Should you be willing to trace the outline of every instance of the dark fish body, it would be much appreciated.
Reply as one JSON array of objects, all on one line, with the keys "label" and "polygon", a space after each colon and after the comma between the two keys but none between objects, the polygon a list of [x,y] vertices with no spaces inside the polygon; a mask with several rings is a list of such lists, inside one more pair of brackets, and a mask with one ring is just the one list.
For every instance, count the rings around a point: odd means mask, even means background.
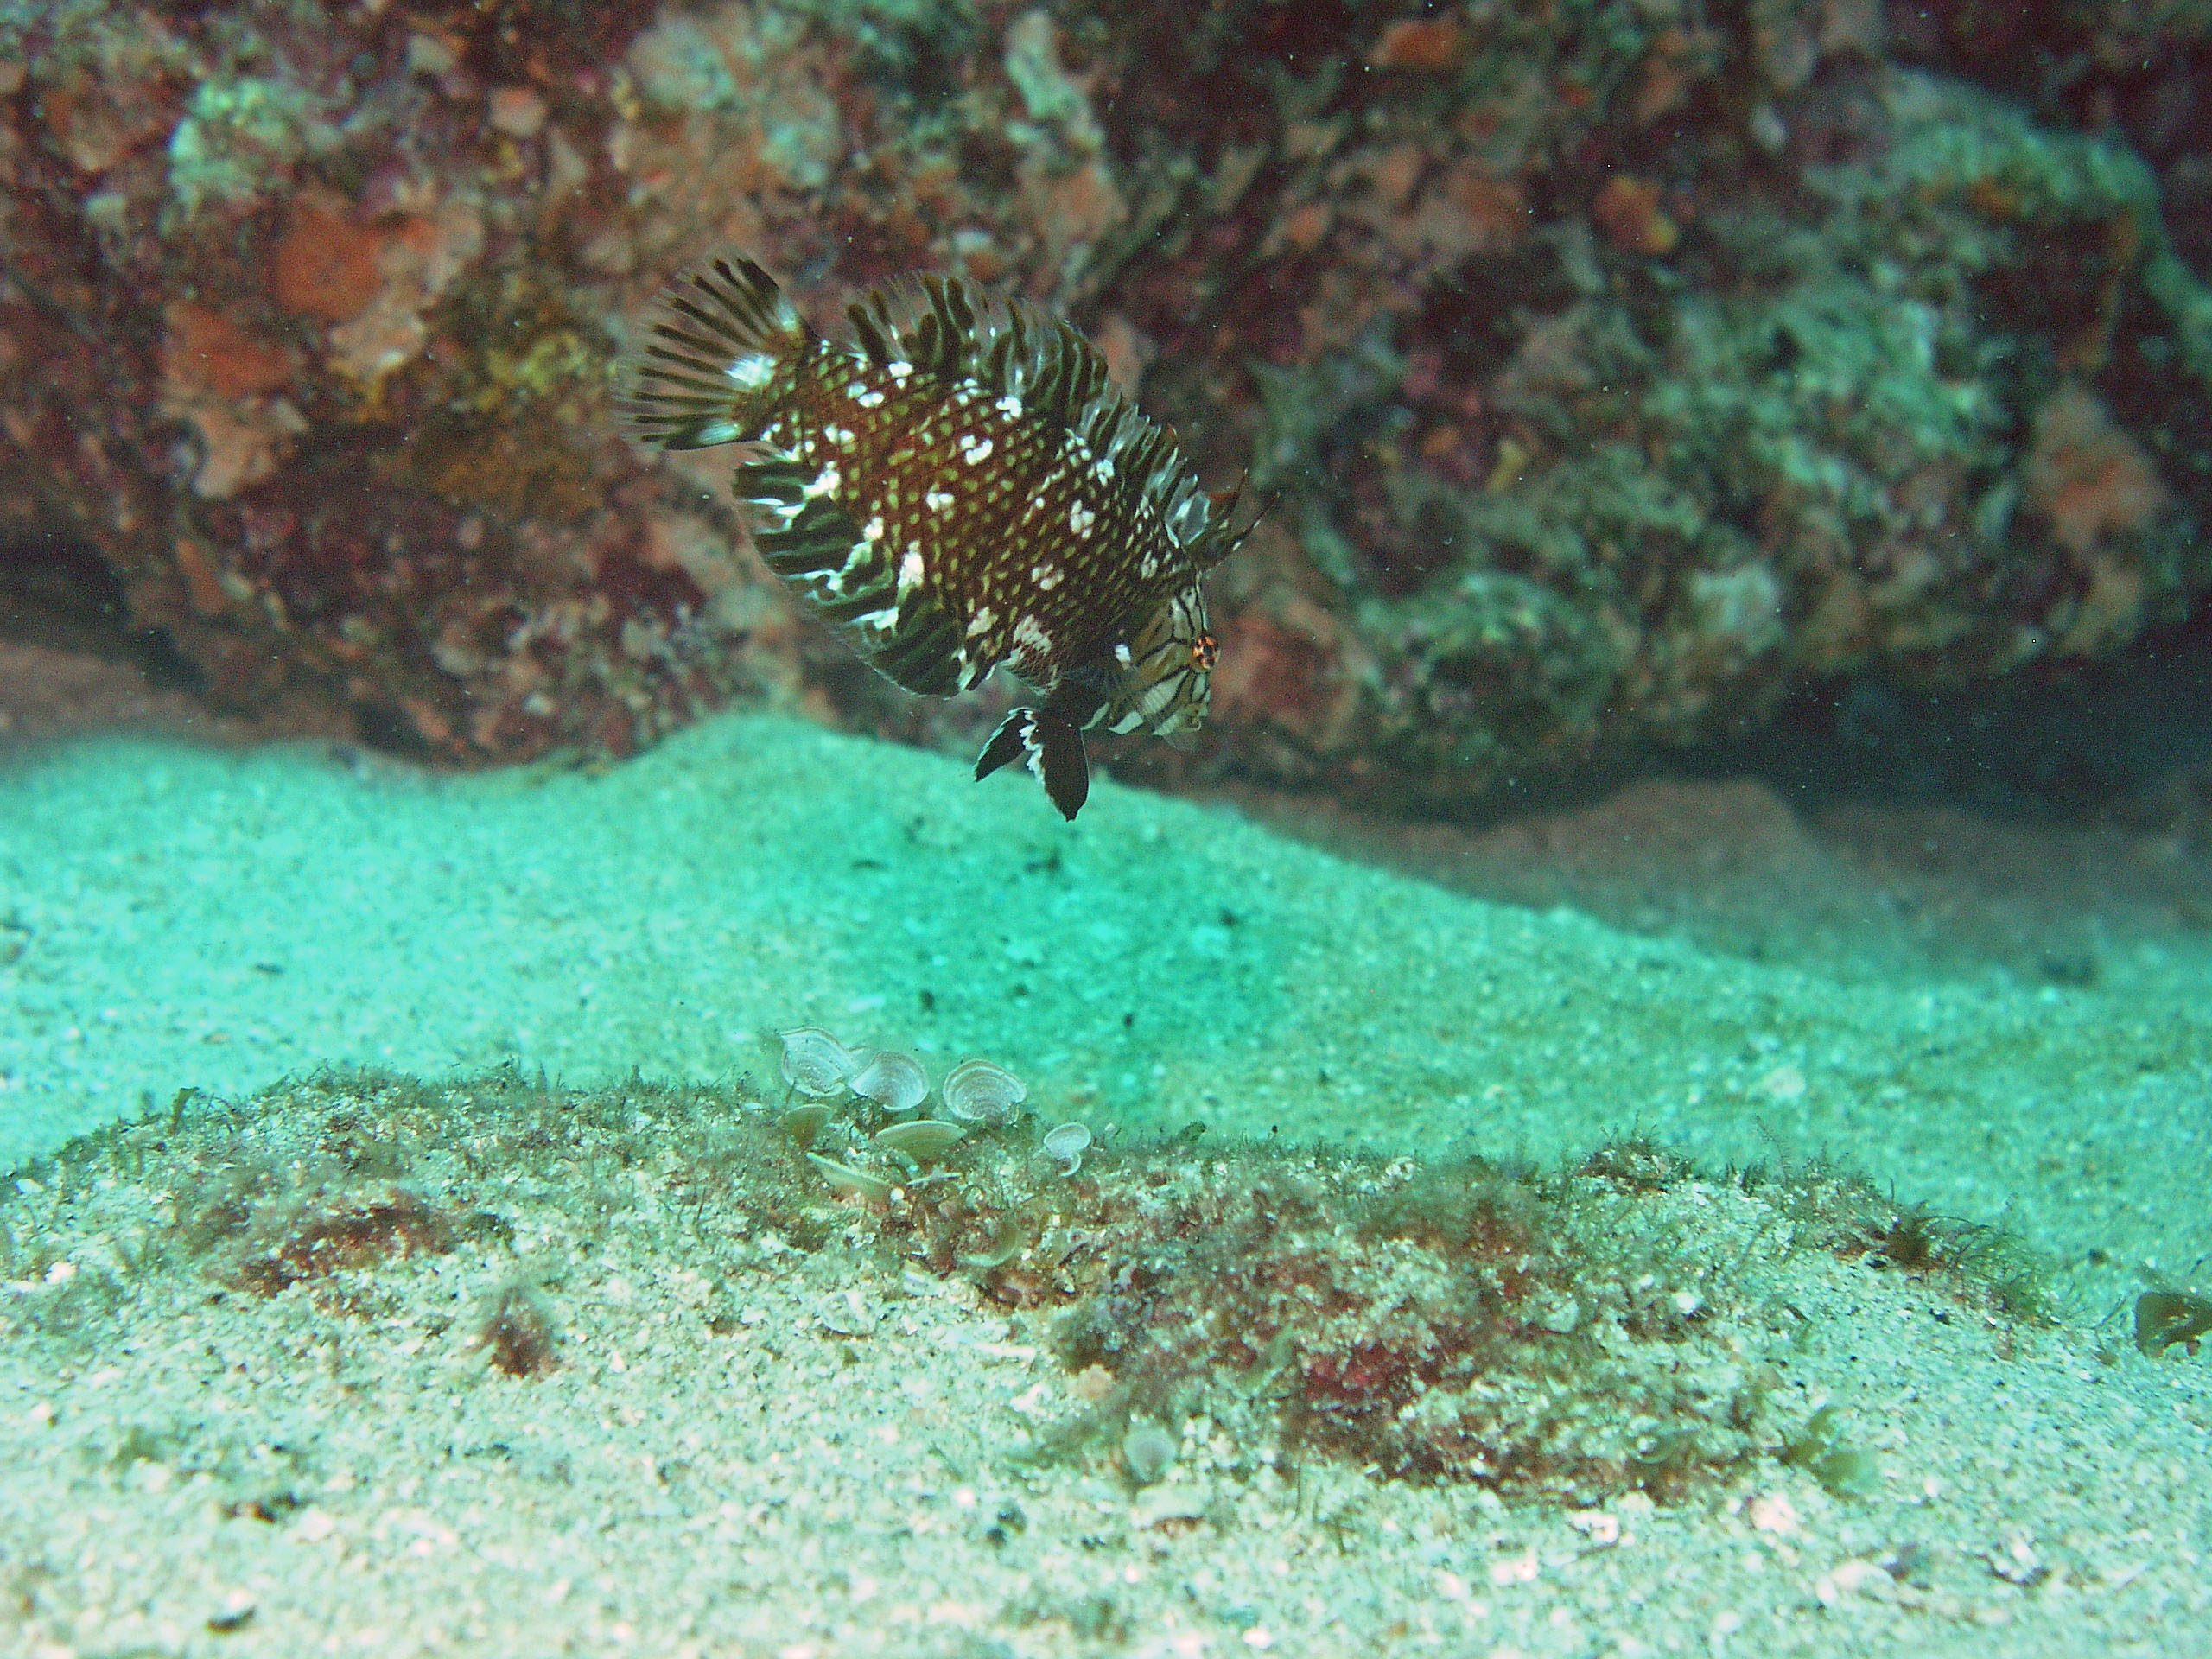
[{"label": "dark fish body", "polygon": [[1214,654],[1200,578],[1242,542],[1165,431],[1110,386],[1103,359],[1069,324],[934,276],[895,285],[849,308],[852,343],[829,340],[808,326],[757,264],[722,259],[677,284],[640,364],[626,412],[640,435],[671,450],[741,442],[754,447],[734,478],[758,551],[864,660],[912,692],[948,696],[969,689],[1003,663],[1043,695],[1004,721],[977,761],[978,779],[1019,758],[1040,778],[1056,807],[1072,820],[1088,792],[1084,728],[1174,735],[1203,720]]}]

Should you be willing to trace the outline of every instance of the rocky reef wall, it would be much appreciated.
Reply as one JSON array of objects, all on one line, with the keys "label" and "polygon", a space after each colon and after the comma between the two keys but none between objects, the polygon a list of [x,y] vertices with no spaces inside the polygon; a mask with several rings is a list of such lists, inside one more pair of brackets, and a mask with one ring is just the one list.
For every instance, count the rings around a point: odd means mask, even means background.
[{"label": "rocky reef wall", "polygon": [[1011,6],[910,0],[167,6],[73,0],[0,8],[0,531],[19,560],[89,556],[226,707],[303,709],[373,740],[467,764],[637,746],[725,699],[759,696],[924,741],[970,735],[995,710],[906,701],[798,620],[742,543],[716,458],[657,462],[615,430],[613,370],[661,283],[689,261],[734,245],[775,270],[822,321],[868,285],[910,269],[956,270],[1067,311],[1223,487],[1247,474],[1277,505],[1215,589],[1224,658],[1202,747],[1130,757],[1143,769],[1352,788],[1449,810],[1513,777],[1756,727],[1794,687],[1859,674],[1922,687],[1982,683],[2105,658],[2199,604],[2212,573],[2200,531],[2212,494],[2212,8],[2188,3],[1885,11],[1873,0],[1558,0],[1554,4]]}]

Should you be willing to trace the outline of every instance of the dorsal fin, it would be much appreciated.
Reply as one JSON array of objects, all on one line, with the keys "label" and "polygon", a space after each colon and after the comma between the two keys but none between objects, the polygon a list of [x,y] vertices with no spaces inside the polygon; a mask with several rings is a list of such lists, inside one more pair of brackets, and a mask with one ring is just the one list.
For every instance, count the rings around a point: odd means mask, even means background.
[{"label": "dorsal fin", "polygon": [[1026,414],[1057,423],[1081,437],[1093,455],[1138,489],[1196,570],[1208,568],[1229,551],[1224,529],[1171,431],[1148,419],[1112,384],[1104,359],[1073,327],[1018,300],[1006,300],[959,277],[930,275],[899,279],[848,307],[855,346],[876,365],[903,362],[950,385],[970,380],[988,397],[1015,397]]}]

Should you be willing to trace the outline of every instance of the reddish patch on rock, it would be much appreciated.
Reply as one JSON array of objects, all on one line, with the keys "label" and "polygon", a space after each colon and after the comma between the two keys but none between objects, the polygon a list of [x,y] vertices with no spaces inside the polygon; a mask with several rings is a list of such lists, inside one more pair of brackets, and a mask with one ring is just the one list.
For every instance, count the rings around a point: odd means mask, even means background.
[{"label": "reddish patch on rock", "polygon": [[1469,44],[1465,32],[1456,22],[1402,18],[1386,26],[1370,55],[1370,63],[1379,68],[1441,73],[1454,69],[1465,61]]},{"label": "reddish patch on rock", "polygon": [[197,303],[181,301],[171,303],[164,312],[168,331],[163,341],[164,370],[172,385],[198,385],[225,397],[238,397],[271,391],[290,382],[295,368],[289,354],[281,346],[254,338],[230,317]]},{"label": "reddish patch on rock", "polygon": [[1513,181],[1495,179],[1469,166],[1454,167],[1443,181],[1446,198],[1467,218],[1476,245],[1482,251],[1497,252],[1510,250],[1533,222],[1523,190]]},{"label": "reddish patch on rock", "polygon": [[1615,175],[1600,188],[1592,204],[1592,219],[1608,239],[1622,251],[1656,257],[1670,252],[1679,242],[1679,227],[1662,209],[1660,187],[1653,181],[1628,175]]},{"label": "reddish patch on rock", "polygon": [[2024,480],[2028,502],[2049,520],[2054,537],[2076,556],[2087,556],[2102,536],[2144,528],[2164,510],[2171,498],[2147,457],[2126,431],[2114,423],[2094,396],[2069,383],[2055,393],[2037,414],[2033,443],[2025,461]]},{"label": "reddish patch on rock", "polygon": [[1213,704],[1224,719],[1241,723],[1268,721],[1293,731],[1302,731],[1315,724],[1325,702],[1321,686],[1324,666],[1322,650],[1313,640],[1280,626],[1262,614],[1248,613],[1236,618],[1224,632],[1222,656],[1212,681]]},{"label": "reddish patch on rock", "polygon": [[185,584],[187,598],[195,613],[205,618],[220,616],[228,606],[228,594],[221,584],[219,575],[205,550],[191,537],[179,537],[173,548],[175,563]]},{"label": "reddish patch on rock", "polygon": [[377,230],[358,225],[343,211],[312,200],[301,202],[292,213],[285,232],[275,251],[271,275],[274,295],[287,311],[332,322],[348,321],[365,310],[384,285],[380,258],[387,238]]}]

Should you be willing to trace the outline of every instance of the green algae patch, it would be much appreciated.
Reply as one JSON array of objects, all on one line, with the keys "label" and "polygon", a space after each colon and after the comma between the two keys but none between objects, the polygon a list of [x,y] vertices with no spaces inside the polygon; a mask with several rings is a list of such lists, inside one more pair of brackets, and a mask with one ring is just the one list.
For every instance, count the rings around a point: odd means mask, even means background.
[{"label": "green algae patch", "polygon": [[0,1335],[53,1344],[66,1364],[94,1363],[164,1298],[234,1298],[321,1332],[286,1350],[302,1368],[343,1368],[356,1331],[409,1323],[452,1350],[459,1387],[536,1387],[561,1374],[569,1305],[606,1297],[626,1307],[641,1280],[685,1286],[680,1317],[702,1350],[753,1324],[753,1287],[795,1281],[822,1294],[821,1331],[855,1341],[877,1334],[885,1306],[925,1293],[1003,1323],[1057,1362],[1065,1399],[997,1450],[1011,1466],[1086,1465],[1149,1487],[1182,1446],[1221,1481],[1332,1464],[1369,1478],[1584,1505],[1633,1490],[1670,1503],[1764,1464],[1800,1467],[1842,1496],[1875,1480],[1798,1371],[1822,1275],[1877,1274],[1998,1324],[2013,1317],[1986,1229],[1939,1221],[1830,1171],[1709,1176],[1648,1140],[1624,1138],[1566,1167],[1383,1158],[1272,1141],[1215,1144],[1198,1128],[1138,1145],[1101,1131],[1071,1166],[1036,1116],[980,1127],[921,1166],[884,1141],[879,1106],[849,1096],[795,1138],[779,1089],[627,1086],[583,1091],[506,1071],[458,1083],[334,1072],[283,1084],[241,1107],[184,1094],[167,1115],[87,1137],[23,1174],[0,1211],[9,1256]]}]

